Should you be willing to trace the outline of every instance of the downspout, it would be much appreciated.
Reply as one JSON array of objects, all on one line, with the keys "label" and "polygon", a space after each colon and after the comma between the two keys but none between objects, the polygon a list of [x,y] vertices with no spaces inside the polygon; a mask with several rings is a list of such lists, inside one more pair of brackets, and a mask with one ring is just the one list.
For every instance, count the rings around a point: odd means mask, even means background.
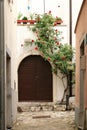
[{"label": "downspout", "polygon": [[4,38],[4,0],[0,0],[0,130],[5,130],[5,53]]},{"label": "downspout", "polygon": [[[69,0],[69,29],[70,35],[69,42],[72,47],[72,0]],[[70,83],[69,92],[69,97],[73,96],[72,95],[72,83]],[[71,82],[72,80],[72,72],[70,72],[70,77],[69,78]],[[72,62],[72,59],[71,60]]]},{"label": "downspout", "polygon": [[[71,46],[72,48],[72,0],[69,0],[69,43]],[[72,95],[72,84],[70,82],[69,86],[69,90],[66,95],[66,110],[69,110],[69,97],[73,96]],[[69,79],[69,81],[72,81],[72,72],[70,70],[69,76],[67,80]],[[71,60],[72,62],[72,59]]]},{"label": "downspout", "polygon": [[44,7],[43,11],[45,15],[45,0],[43,0],[43,9]]}]

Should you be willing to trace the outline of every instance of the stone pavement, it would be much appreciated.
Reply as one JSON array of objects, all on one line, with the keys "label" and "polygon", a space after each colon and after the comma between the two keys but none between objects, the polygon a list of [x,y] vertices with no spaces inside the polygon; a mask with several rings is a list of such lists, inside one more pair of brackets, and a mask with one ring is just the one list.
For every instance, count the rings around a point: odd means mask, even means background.
[{"label": "stone pavement", "polygon": [[77,130],[76,126],[75,125],[75,112],[73,111],[41,111],[39,112],[24,112],[18,113],[17,117],[17,121],[15,125],[13,126],[12,130]]}]

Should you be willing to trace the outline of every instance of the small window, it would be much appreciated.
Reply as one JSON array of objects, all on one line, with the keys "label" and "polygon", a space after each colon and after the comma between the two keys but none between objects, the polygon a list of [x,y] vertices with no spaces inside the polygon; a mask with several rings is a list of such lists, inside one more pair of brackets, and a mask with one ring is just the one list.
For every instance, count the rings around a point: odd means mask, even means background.
[{"label": "small window", "polygon": [[85,34],[82,39],[80,47],[80,56],[86,55],[85,54],[85,45],[87,45],[87,34]]},{"label": "small window", "polygon": [[80,47],[80,56],[83,56],[84,54],[84,39]]}]

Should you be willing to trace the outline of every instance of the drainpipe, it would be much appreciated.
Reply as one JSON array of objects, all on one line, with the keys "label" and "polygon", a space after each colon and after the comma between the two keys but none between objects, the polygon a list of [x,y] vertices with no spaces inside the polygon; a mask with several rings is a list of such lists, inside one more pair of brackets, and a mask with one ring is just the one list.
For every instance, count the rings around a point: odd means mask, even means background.
[{"label": "drainpipe", "polygon": [[43,9],[44,7],[43,11],[45,15],[45,0],[43,0]]},{"label": "drainpipe", "polygon": [[5,130],[5,54],[4,39],[4,0],[0,0],[0,130]]},{"label": "drainpipe", "polygon": [[[70,37],[69,42],[72,47],[72,0],[69,0],[69,27]],[[70,83],[69,96],[72,96],[72,83]],[[70,72],[70,81],[72,81],[72,72]],[[71,60],[72,62],[72,59]]]},{"label": "drainpipe", "polygon": [[[72,0],[69,0],[69,43],[72,47]],[[66,110],[69,110],[69,97],[73,96],[72,95],[72,84],[70,82],[69,87],[69,91],[67,92],[66,99]],[[69,81],[72,81],[72,72],[70,72],[69,75]],[[71,60],[72,62],[72,59]]]}]

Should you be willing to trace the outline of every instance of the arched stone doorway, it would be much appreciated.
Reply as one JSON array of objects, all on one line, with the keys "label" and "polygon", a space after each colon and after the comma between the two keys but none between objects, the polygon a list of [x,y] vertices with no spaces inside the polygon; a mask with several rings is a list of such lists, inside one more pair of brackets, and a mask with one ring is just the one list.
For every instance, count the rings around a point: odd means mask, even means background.
[{"label": "arched stone doorway", "polygon": [[18,98],[20,102],[26,101],[25,102],[29,101],[33,101],[37,102],[38,101],[43,101],[41,102],[46,101],[44,102],[49,101],[53,101],[53,79],[52,75],[51,66],[49,62],[44,60],[40,55],[31,55],[23,59],[19,66],[18,73]]}]

